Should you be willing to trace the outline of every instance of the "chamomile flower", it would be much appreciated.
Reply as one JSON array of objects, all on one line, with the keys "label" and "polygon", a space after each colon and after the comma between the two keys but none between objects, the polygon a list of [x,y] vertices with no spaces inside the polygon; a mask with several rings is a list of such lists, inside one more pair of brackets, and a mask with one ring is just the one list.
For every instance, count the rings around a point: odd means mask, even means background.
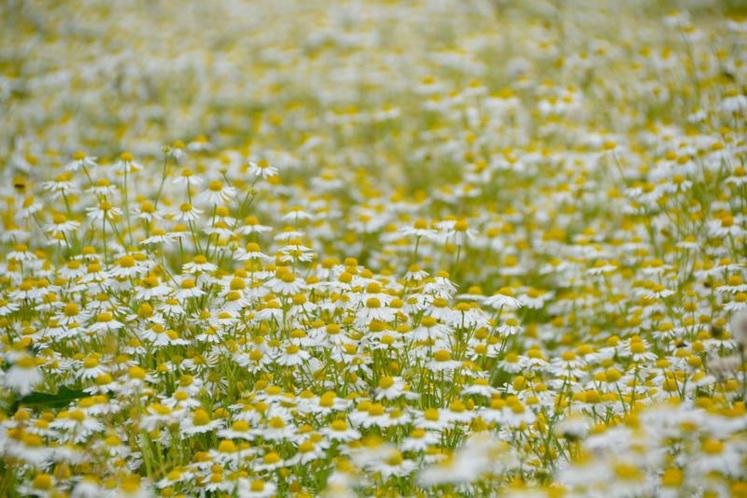
[{"label": "chamomile flower", "polygon": [[321,429],[320,433],[333,441],[346,442],[355,440],[361,438],[361,433],[358,431],[350,427],[345,419],[338,418],[330,422],[329,426]]},{"label": "chamomile flower", "polygon": [[259,234],[266,233],[272,231],[274,227],[270,226],[261,224],[260,223],[256,216],[248,216],[243,219],[236,231],[240,234],[244,235]]},{"label": "chamomile flower", "polygon": [[208,183],[207,190],[203,191],[198,197],[198,200],[214,206],[229,202],[236,196],[237,190],[233,187],[224,183],[219,180],[214,180]]},{"label": "chamomile flower", "polygon": [[236,489],[237,496],[241,498],[268,498],[275,495],[277,487],[271,482],[265,481],[261,479],[256,479],[252,480],[241,478],[238,481],[238,485]]},{"label": "chamomile flower", "polygon": [[190,203],[182,203],[173,213],[174,218],[179,221],[186,222],[193,222],[199,219],[203,212],[199,209],[194,206]]},{"label": "chamomile flower", "polygon": [[196,435],[216,431],[223,426],[223,421],[219,419],[211,419],[210,415],[205,409],[199,408],[181,420],[180,425],[181,432],[187,436]]},{"label": "chamomile flower", "polygon": [[508,310],[515,310],[524,306],[524,302],[519,299],[514,297],[514,291],[510,288],[506,287],[501,289],[492,296],[483,300],[483,304],[497,310],[507,309]]},{"label": "chamomile flower", "polygon": [[2,381],[5,387],[17,392],[22,396],[30,393],[34,387],[44,380],[38,368],[35,359],[27,354],[16,359],[12,366],[2,377]]},{"label": "chamomile flower", "polygon": [[182,270],[186,273],[190,273],[194,274],[199,273],[211,273],[218,269],[216,265],[208,261],[206,257],[202,255],[196,255],[191,262],[182,265]]},{"label": "chamomile flower", "polygon": [[266,180],[267,179],[278,175],[278,169],[270,165],[269,161],[265,159],[257,159],[259,160],[249,162],[249,166],[248,173],[260,179]]},{"label": "chamomile flower", "polygon": [[66,170],[74,173],[82,169],[94,170],[98,166],[97,157],[87,155],[84,151],[77,151],[72,154],[71,160],[64,166]]}]

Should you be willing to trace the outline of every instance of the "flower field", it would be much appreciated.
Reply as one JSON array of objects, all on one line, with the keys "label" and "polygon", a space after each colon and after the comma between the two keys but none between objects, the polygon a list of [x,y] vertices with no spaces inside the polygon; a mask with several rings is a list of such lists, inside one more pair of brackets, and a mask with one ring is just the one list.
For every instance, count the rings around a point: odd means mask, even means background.
[{"label": "flower field", "polygon": [[624,498],[747,497],[747,6],[739,0],[644,1],[378,0],[59,1],[9,0],[0,6],[0,423],[0,497],[391,497]]}]

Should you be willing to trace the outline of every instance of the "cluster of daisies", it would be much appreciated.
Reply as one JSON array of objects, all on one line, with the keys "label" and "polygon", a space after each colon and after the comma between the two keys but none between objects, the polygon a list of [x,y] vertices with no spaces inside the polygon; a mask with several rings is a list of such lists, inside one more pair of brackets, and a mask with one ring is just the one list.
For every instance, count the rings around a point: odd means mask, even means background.
[{"label": "cluster of daisies", "polygon": [[0,497],[209,497],[504,496],[512,498],[747,497],[747,25],[735,2],[690,2],[688,11],[662,11],[658,2],[323,1],[84,2],[9,2],[1,7],[0,54],[0,241]]}]

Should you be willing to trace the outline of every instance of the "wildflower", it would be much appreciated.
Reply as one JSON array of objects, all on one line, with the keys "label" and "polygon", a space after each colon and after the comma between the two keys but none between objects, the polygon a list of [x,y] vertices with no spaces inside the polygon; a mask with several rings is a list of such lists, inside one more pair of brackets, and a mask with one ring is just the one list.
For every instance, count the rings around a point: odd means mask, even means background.
[{"label": "wildflower", "polygon": [[272,258],[261,251],[260,244],[253,242],[249,242],[245,248],[241,248],[237,249],[234,253],[234,258],[239,261],[254,260],[264,262],[268,262],[272,260]]},{"label": "wildflower", "polygon": [[78,171],[83,168],[91,170],[98,166],[97,159],[96,157],[86,155],[86,153],[82,151],[77,151],[72,154],[71,161],[66,164],[65,169],[73,173]]},{"label": "wildflower", "polygon": [[138,163],[134,161],[133,155],[129,152],[123,152],[120,156],[118,161],[113,165],[116,169],[128,174],[131,174],[142,169],[142,166]]},{"label": "wildflower", "polygon": [[86,209],[87,214],[90,219],[95,222],[101,222],[105,220],[110,222],[117,221],[121,217],[123,212],[120,208],[114,207],[111,203],[106,200],[101,200],[97,206],[91,207]]},{"label": "wildflower", "polygon": [[215,271],[218,267],[209,261],[205,256],[199,254],[190,262],[182,265],[182,270],[186,273],[211,273]]},{"label": "wildflower", "polygon": [[243,221],[237,230],[237,232],[243,235],[250,235],[255,233],[259,234],[268,232],[272,231],[273,228],[270,226],[260,224],[258,219],[254,216],[247,216]]},{"label": "wildflower", "polygon": [[738,344],[744,349],[747,344],[747,312],[741,311],[733,316],[730,323],[733,337]]},{"label": "wildflower", "polygon": [[244,479],[239,479],[239,484],[237,488],[237,493],[240,498],[267,498],[275,495],[276,491],[276,486],[270,482],[259,479],[252,480]]},{"label": "wildflower", "polygon": [[420,452],[424,451],[429,447],[436,445],[440,440],[440,435],[434,431],[427,431],[421,428],[415,428],[410,433],[406,439],[402,442],[401,447],[403,451],[413,451]]},{"label": "wildflower", "polygon": [[321,429],[321,433],[334,441],[338,441],[345,442],[355,440],[361,438],[361,432],[349,427],[346,420],[338,418],[331,422],[328,427]]},{"label": "wildflower", "polygon": [[42,382],[43,378],[37,367],[36,362],[32,356],[24,355],[17,359],[9,370],[5,374],[3,378],[4,385],[8,388],[18,392],[22,396],[30,393],[36,385]]},{"label": "wildflower", "polygon": [[520,300],[513,297],[513,290],[510,288],[502,288],[497,293],[490,297],[483,300],[483,304],[495,309],[500,310],[505,308],[507,310],[514,310],[522,307],[525,304]]},{"label": "wildflower", "polygon": [[209,182],[207,190],[203,191],[198,197],[198,200],[214,205],[219,205],[230,201],[236,196],[237,192],[235,188],[225,184],[219,180],[214,180]]},{"label": "wildflower", "polygon": [[50,234],[54,235],[67,234],[77,230],[80,225],[80,223],[72,220],[68,220],[64,214],[59,213],[54,215],[53,219],[53,223],[49,224],[46,229]]},{"label": "wildflower", "polygon": [[185,188],[198,187],[202,186],[203,180],[200,176],[195,174],[191,169],[186,168],[181,171],[180,175],[173,179],[173,183],[184,186]]},{"label": "wildflower", "polygon": [[191,416],[183,419],[180,425],[180,430],[186,435],[202,434],[208,432],[212,432],[222,427],[223,421],[219,419],[211,419],[210,415],[203,409],[199,408],[193,412]]},{"label": "wildflower", "polygon": [[422,219],[418,219],[411,227],[406,227],[401,230],[402,235],[407,236],[413,236],[419,239],[423,238],[427,240],[432,239],[436,237],[437,233],[434,229],[428,227],[428,222]]},{"label": "wildflower", "polygon": [[555,428],[556,432],[565,438],[572,441],[580,439],[586,436],[590,428],[589,420],[581,414],[573,414],[560,422]]},{"label": "wildflower", "polygon": [[278,173],[278,169],[270,165],[269,161],[265,159],[259,159],[258,161],[249,161],[249,174],[253,175],[261,179],[266,179],[270,177],[276,176]]}]

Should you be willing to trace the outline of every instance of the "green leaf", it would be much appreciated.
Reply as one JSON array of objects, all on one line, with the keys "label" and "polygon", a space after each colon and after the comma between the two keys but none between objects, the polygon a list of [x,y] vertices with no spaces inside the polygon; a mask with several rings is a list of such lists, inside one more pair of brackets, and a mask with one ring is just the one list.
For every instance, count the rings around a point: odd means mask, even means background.
[{"label": "green leaf", "polygon": [[67,406],[72,401],[89,395],[81,390],[73,390],[63,386],[56,394],[36,392],[34,392],[17,400],[17,405],[22,406],[42,408],[59,408]]}]

